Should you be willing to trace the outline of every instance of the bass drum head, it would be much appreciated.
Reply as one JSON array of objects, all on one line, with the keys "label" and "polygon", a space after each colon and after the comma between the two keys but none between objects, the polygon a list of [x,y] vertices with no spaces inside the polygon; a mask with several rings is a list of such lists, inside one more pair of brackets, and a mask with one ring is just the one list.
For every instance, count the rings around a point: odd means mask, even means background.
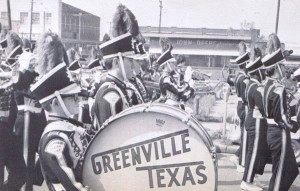
[{"label": "bass drum head", "polygon": [[217,164],[215,150],[211,140],[202,126],[186,113],[176,108],[162,104],[154,104],[148,107],[144,104],[127,109],[107,121],[108,122],[95,137],[88,147],[83,164],[83,184],[94,190],[104,190],[108,191],[121,190],[190,190],[217,190]]}]

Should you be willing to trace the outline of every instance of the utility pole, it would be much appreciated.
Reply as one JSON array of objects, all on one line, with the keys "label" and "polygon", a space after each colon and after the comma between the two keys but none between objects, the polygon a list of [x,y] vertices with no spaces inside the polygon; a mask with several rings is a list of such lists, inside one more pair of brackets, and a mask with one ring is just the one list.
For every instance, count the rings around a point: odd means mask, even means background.
[{"label": "utility pole", "polygon": [[280,0],[278,0],[277,12],[276,23],[275,33],[277,34],[278,32],[279,16],[280,6]]},{"label": "utility pole", "polygon": [[32,23],[33,9],[33,0],[31,0],[31,7],[30,20],[30,32],[29,39],[31,43],[32,37],[31,39],[32,33]]},{"label": "utility pole", "polygon": [[8,20],[9,30],[12,30],[11,16],[10,2],[10,0],[7,0],[7,6],[8,16]]},{"label": "utility pole", "polygon": [[163,6],[162,8],[162,0],[159,0],[160,5],[159,8],[160,6],[160,11],[159,24],[159,34],[161,31],[161,22],[162,10]]}]

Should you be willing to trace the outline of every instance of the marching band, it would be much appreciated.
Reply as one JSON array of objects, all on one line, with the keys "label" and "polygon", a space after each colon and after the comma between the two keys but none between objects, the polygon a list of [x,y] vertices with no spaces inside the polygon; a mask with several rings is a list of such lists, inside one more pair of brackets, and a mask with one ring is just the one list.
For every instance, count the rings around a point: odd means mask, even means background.
[{"label": "marching band", "polygon": [[[33,184],[40,185],[45,180],[49,190],[91,190],[88,185],[84,185],[82,181],[83,165],[88,146],[107,124],[112,123],[112,118],[126,110],[142,104],[162,103],[169,107],[173,106],[180,111],[188,113],[188,108],[184,105],[195,93],[195,85],[190,72],[190,68],[184,73],[185,58],[175,59],[172,54],[173,45],[162,38],[162,53],[157,59],[145,51],[144,46],[145,40],[139,30],[137,20],[131,11],[123,5],[119,5],[113,19],[113,30],[110,39],[100,45],[99,54],[91,56],[89,62],[78,55],[71,60],[58,35],[50,31],[43,34],[33,51],[28,40],[22,40],[16,33],[10,32],[2,38],[0,43],[3,51],[2,57],[6,58],[1,62],[0,85],[0,190],[20,190],[23,184],[26,191],[33,190]],[[236,76],[235,83],[236,93],[238,98],[237,113],[240,119],[241,137],[240,147],[235,156],[230,159],[237,165],[237,171],[243,173],[240,187],[244,190],[263,190],[263,185],[259,182],[257,174],[263,175],[266,164],[272,164],[272,175],[269,185],[269,191],[288,191],[299,172],[291,143],[290,132],[296,132],[299,128],[297,121],[292,121],[291,116],[299,116],[298,108],[292,108],[289,104],[289,94],[297,90],[290,91],[284,85],[289,78],[282,80],[284,76],[281,68],[284,63],[285,56],[281,49],[278,35],[271,34],[268,43],[268,54],[263,56],[261,50],[255,46],[249,53],[245,42],[240,42],[239,47],[240,56],[234,60],[240,71]],[[146,77],[154,80],[158,82],[161,94],[159,98],[150,97],[147,89],[143,81]],[[181,137],[183,151],[191,152],[187,145],[194,143],[184,138],[189,135],[185,130]],[[176,151],[175,143],[176,139],[171,137],[170,141],[174,156],[182,151]],[[186,170],[184,182],[189,181],[196,184],[190,175],[191,171]],[[162,127],[166,121],[162,119],[156,119],[156,125]],[[206,167],[202,164],[196,170],[197,175],[205,177],[199,172]],[[148,70],[148,64],[152,67],[152,74],[145,77]],[[8,179],[4,182],[4,166],[8,172]],[[159,157],[157,142],[154,143],[155,151]],[[160,148],[164,151],[164,142],[160,141]],[[37,178],[38,170],[42,175],[41,180]],[[85,78],[84,71],[93,76]],[[110,163],[102,158],[108,169]],[[132,155],[137,156],[134,150],[131,150]],[[125,162],[126,158],[122,151],[122,156]],[[167,156],[166,152],[162,153],[162,157]],[[199,184],[207,181],[203,179]],[[113,155],[114,161],[117,156]],[[190,123],[180,120],[186,124]],[[143,150],[146,157],[147,152]],[[117,166],[115,162],[115,171]]]}]

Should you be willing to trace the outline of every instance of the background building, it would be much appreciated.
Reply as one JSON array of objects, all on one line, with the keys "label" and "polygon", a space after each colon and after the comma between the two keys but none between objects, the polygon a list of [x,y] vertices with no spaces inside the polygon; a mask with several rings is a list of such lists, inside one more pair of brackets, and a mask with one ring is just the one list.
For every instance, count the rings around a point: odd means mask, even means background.
[{"label": "background building", "polygon": [[163,27],[162,26],[160,34],[158,31],[158,27],[144,27],[140,27],[141,32],[146,39],[150,46],[150,53],[161,54],[161,48],[159,44],[159,39],[162,37],[168,37],[173,46],[172,54],[176,56],[176,55],[180,54],[185,55],[188,64],[193,66],[208,67],[223,67],[224,65],[229,63],[229,60],[235,58],[239,55],[238,50],[238,46],[239,42],[244,41],[248,44],[251,48],[258,39],[261,31],[256,29],[248,30],[222,29],[192,28]]},{"label": "background building", "polygon": [[[100,43],[100,17],[94,15],[85,11],[62,2],[62,0],[33,0],[32,25],[32,40],[37,40],[42,33],[48,30],[58,33],[66,47],[67,48],[77,46],[85,50],[89,47]],[[22,3],[18,0],[10,0],[11,12],[11,18],[13,23],[12,30],[18,33],[23,38],[29,38],[30,31],[31,9],[31,0],[22,0]],[[8,17],[6,0],[0,0],[0,13],[1,23],[7,26]]]}]

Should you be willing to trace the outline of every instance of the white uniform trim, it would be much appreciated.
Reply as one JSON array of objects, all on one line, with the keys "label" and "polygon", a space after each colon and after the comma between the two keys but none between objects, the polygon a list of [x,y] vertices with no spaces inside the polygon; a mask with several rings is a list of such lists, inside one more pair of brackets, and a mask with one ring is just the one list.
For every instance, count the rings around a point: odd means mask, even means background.
[{"label": "white uniform trim", "polygon": [[260,119],[256,119],[255,132],[255,137],[253,151],[252,153],[249,167],[246,181],[249,183],[252,183],[250,182],[251,180],[251,176],[253,172],[254,166],[256,160],[258,149],[259,137],[260,135],[259,131],[260,127],[260,121],[261,123]]},{"label": "white uniform trim", "polygon": [[17,107],[19,111],[20,111],[24,110],[25,112],[28,111],[32,113],[41,113],[42,112],[42,108],[39,108],[27,105],[18,105]]},{"label": "white uniform trim", "polygon": [[272,190],[276,191],[279,191],[280,187],[282,172],[285,159],[286,151],[286,145],[287,139],[286,130],[284,129],[282,129],[282,138],[281,136],[282,142],[281,153],[278,169],[276,173],[276,177],[274,185],[274,189]]},{"label": "white uniform trim", "polygon": [[[244,166],[245,164],[246,157],[247,143],[247,132],[245,128],[245,126],[244,124],[243,130],[244,134],[243,132],[243,139],[242,152],[242,156],[241,165]],[[248,107],[245,107],[245,116],[247,116],[248,111]]]}]

